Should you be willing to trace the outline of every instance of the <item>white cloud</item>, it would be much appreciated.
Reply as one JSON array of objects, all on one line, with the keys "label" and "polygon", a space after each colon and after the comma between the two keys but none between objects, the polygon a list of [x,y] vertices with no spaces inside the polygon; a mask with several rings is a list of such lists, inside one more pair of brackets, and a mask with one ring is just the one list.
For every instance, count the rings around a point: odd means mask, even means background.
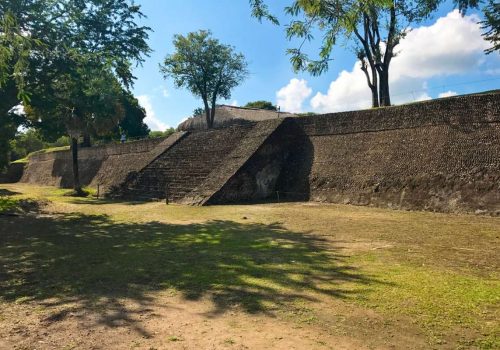
[{"label": "white cloud", "polygon": [[438,98],[442,98],[456,96],[457,94],[457,92],[449,90],[450,91],[440,93],[438,96]]},{"label": "white cloud", "polygon": [[168,92],[167,88],[163,88],[162,90],[162,94],[163,96],[168,98],[170,95],[169,90]]},{"label": "white cloud", "polygon": [[361,109],[370,107],[371,103],[371,93],[366,83],[366,79],[361,69],[361,65],[358,61],[354,66],[352,71],[349,72],[345,70],[340,73],[336,80],[332,81],[326,95],[319,92],[311,99],[311,105],[314,111],[321,112],[328,112]]},{"label": "white cloud", "polygon": [[157,118],[154,110],[152,105],[150,97],[147,95],[141,95],[137,97],[139,103],[146,111],[146,117],[144,121],[149,127],[153,131],[163,131],[170,127]]},{"label": "white cloud", "polygon": [[[479,18],[474,15],[462,17],[459,12],[455,10],[440,18],[433,25],[419,27],[411,30],[396,48],[398,54],[392,61],[390,69],[390,85],[392,102],[396,104],[412,101],[418,101],[430,99],[426,80],[432,77],[462,74],[475,69],[485,61],[483,51],[488,45],[481,36],[481,29],[477,23]],[[350,71],[345,70],[340,73],[336,80],[332,81],[326,94],[319,92],[311,99],[311,107],[318,112],[330,112],[366,108],[371,105],[371,93],[366,83],[366,79],[358,61]]]},{"label": "white cloud", "polygon": [[231,103],[231,106],[233,106],[237,107],[238,105],[238,101],[237,100],[233,100]]},{"label": "white cloud", "polygon": [[280,107],[282,111],[292,112],[296,113],[302,111],[302,105],[305,100],[310,96],[312,92],[311,88],[307,86],[307,81],[303,79],[299,80],[299,79],[294,78],[290,80],[289,84],[282,88],[276,93],[277,99],[277,103]]}]

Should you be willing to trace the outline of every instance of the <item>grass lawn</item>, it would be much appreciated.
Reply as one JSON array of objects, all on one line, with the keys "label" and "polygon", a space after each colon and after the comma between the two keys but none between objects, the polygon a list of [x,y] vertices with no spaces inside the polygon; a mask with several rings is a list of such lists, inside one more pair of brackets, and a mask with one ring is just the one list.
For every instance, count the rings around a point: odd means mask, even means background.
[{"label": "grass lawn", "polygon": [[[310,203],[294,203],[201,207],[99,200],[91,197],[82,199],[65,196],[66,190],[20,184],[0,186],[0,348],[90,348],[187,349],[224,348],[321,349],[378,348],[500,349],[500,297],[499,266],[500,218],[386,210],[374,208]],[[43,200],[45,206],[37,213],[20,214],[15,206],[28,200]]]}]

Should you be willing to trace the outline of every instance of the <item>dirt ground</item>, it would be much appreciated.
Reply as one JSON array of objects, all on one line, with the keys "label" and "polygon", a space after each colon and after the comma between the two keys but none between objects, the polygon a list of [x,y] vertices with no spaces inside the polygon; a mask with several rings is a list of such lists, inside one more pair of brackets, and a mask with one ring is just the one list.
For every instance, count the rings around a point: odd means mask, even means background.
[{"label": "dirt ground", "polygon": [[169,206],[159,203],[123,203],[64,197],[61,190],[25,185],[0,185],[11,198],[33,198],[44,201],[42,207],[30,213],[0,216],[0,349],[430,349],[494,349],[499,347],[499,249],[500,218],[411,212],[347,206],[307,203],[271,204],[201,208]]}]

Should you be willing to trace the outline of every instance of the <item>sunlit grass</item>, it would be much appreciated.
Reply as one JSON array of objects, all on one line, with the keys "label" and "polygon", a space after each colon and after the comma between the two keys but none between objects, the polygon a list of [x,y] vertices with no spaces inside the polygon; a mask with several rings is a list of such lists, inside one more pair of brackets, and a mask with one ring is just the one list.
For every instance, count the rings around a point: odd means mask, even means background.
[{"label": "sunlit grass", "polygon": [[433,346],[447,340],[451,333],[467,332],[458,344],[464,348],[475,346],[486,349],[498,347],[500,294],[498,245],[500,218],[399,211],[353,206],[294,203],[200,207],[170,205],[160,202],[141,203],[109,201],[93,197],[77,198],[65,196],[68,190],[17,184],[2,187],[17,193],[7,198],[5,203],[28,197],[49,200],[48,211],[59,213],[55,218],[25,220],[22,227],[9,225],[8,242],[0,247],[0,256],[6,265],[22,259],[24,264],[11,267],[18,273],[4,285],[3,301],[27,301],[50,297],[84,296],[89,299],[112,292],[122,296],[141,295],[145,288],[150,291],[172,290],[190,300],[209,296],[217,309],[223,310],[234,303],[249,312],[280,311],[301,322],[310,323],[319,322],[313,304],[321,302],[328,308],[342,303],[375,311],[390,320],[408,316],[425,332]]}]

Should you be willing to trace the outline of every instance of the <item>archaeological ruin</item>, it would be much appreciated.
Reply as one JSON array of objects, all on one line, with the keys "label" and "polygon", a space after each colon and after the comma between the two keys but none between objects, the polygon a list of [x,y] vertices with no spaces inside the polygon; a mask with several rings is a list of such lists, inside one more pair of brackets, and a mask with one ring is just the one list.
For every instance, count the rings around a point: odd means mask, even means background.
[{"label": "archaeological ruin", "polygon": [[[116,145],[109,145],[80,150],[80,178],[84,185],[98,187],[110,197],[131,200],[167,200],[177,203],[200,205],[270,201],[315,201],[384,207],[399,209],[486,213],[500,216],[500,90],[486,93],[454,97],[385,108],[300,117],[283,116],[257,122],[251,122],[209,130],[180,131],[164,139],[151,139]],[[69,150],[33,155],[21,174],[17,168],[16,176],[23,182],[66,187],[72,186],[71,154]]]}]

